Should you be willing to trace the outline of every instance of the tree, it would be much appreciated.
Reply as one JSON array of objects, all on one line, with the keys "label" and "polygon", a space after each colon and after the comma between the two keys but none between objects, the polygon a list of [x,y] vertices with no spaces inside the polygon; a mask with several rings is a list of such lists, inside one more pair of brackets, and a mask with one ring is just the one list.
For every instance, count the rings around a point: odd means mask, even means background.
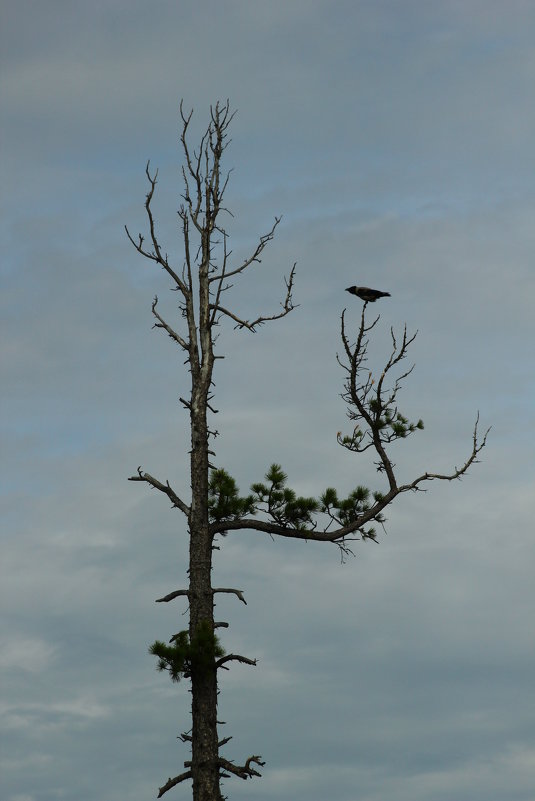
[{"label": "tree", "polygon": [[245,603],[241,590],[211,586],[214,539],[231,531],[253,529],[274,536],[337,544],[343,559],[357,540],[377,539],[376,525],[384,524],[383,511],[402,493],[419,490],[431,480],[453,480],[465,474],[486,443],[487,432],[480,439],[476,419],[470,455],[462,466],[449,474],[425,473],[406,483],[399,483],[389,453],[390,444],[424,427],[422,421],[411,422],[399,411],[397,397],[403,380],[410,375],[412,368],[394,376],[416,335],[408,335],[406,326],[399,340],[391,328],[392,351],[381,373],[373,373],[366,368],[369,338],[380,317],[366,321],[367,301],[363,305],[360,324],[354,340],[349,332],[344,311],[341,317],[342,356],[337,358],[345,373],[344,397],[352,427],[349,434],[338,433],[338,444],[355,453],[374,451],[378,472],[384,476],[384,488],[373,492],[359,485],[345,498],[330,486],[319,498],[298,496],[288,485],[287,477],[279,464],[272,464],[263,481],[252,484],[249,495],[241,496],[237,484],[227,470],[215,467],[212,441],[217,434],[208,420],[216,411],[213,405],[213,383],[215,360],[223,357],[215,352],[216,330],[224,318],[230,318],[235,328],[254,332],[266,322],[279,319],[292,312],[295,263],[289,274],[280,311],[251,320],[239,316],[224,303],[224,295],[240,275],[260,262],[264,250],[273,238],[281,218],[276,218],[269,231],[261,236],[247,259],[233,265],[222,217],[227,211],[222,204],[230,173],[223,171],[222,160],[228,141],[228,130],[234,116],[228,102],[210,108],[210,120],[197,150],[191,148],[188,136],[192,112],[186,113],[180,104],[182,154],[183,202],[178,210],[184,247],[184,263],[179,269],[171,263],[158,238],[152,205],[158,174],[145,167],[149,187],[145,205],[149,231],[147,244],[141,233],[136,240],[126,227],[128,238],[142,256],[164,269],[179,296],[183,324],[180,329],[169,324],[160,313],[156,296],[151,304],[155,327],[163,330],[185,354],[190,376],[189,396],[179,400],[190,415],[191,437],[190,465],[191,497],[189,503],[177,495],[168,481],[161,481],[140,468],[129,480],[147,483],[165,496],[187,519],[189,534],[189,582],[186,588],[175,590],[156,600],[162,604],[184,596],[189,605],[189,628],[172,636],[168,644],[157,640],[150,648],[160,670],[168,672],[172,681],[190,680],[192,699],[192,728],[180,737],[191,746],[191,759],[183,763],[186,769],[160,786],[158,798],[180,783],[192,779],[194,801],[222,801],[220,780],[232,774],[244,779],[260,775],[261,757],[252,753],[239,765],[220,754],[230,737],[219,739],[217,715],[218,671],[234,661],[254,665],[255,660],[236,654],[225,654],[216,632],[229,624],[214,620],[214,596],[218,593],[232,593]]}]

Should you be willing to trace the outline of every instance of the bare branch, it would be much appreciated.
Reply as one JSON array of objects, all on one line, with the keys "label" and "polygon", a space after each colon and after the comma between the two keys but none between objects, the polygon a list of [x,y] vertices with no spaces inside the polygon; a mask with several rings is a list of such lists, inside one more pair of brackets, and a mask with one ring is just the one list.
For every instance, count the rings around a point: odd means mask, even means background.
[{"label": "bare branch", "polygon": [[183,589],[177,590],[172,592],[165,596],[156,600],[157,603],[166,602],[166,603],[178,597],[184,596],[189,597],[189,590]]},{"label": "bare branch", "polygon": [[[212,588],[212,594],[219,593],[228,593],[235,594],[239,599],[241,601],[246,605],[248,605],[243,595],[243,592],[239,590],[230,588]],[[216,534],[219,530],[219,527],[216,532]]]},{"label": "bare branch", "polygon": [[166,792],[174,787],[178,784],[188,779],[192,778],[192,772],[193,771],[189,770],[173,778],[169,778],[165,785],[159,788],[158,798],[161,798]]},{"label": "bare branch", "polygon": [[220,302],[221,293],[232,287],[232,284],[224,284],[227,266],[227,262],[230,254],[227,248],[227,235],[224,231],[222,232],[223,238],[223,257],[221,269],[221,274],[215,295],[215,302],[211,306],[212,311],[210,319],[210,326],[214,326],[216,316],[217,308]]},{"label": "bare branch", "polygon": [[[192,222],[202,238],[217,228],[216,222],[218,215],[222,209],[222,199],[228,183],[229,174],[221,185],[220,163],[222,155],[228,144],[226,132],[236,112],[230,113],[230,105],[228,101],[223,105],[217,103],[211,110],[211,121],[201,139],[198,152],[191,152],[187,140],[187,133],[192,113],[185,114],[182,103],[180,110],[183,123],[181,141],[186,161],[186,167],[182,169],[183,177],[186,190],[184,197]],[[194,186],[194,192],[190,192],[190,178]],[[203,259],[207,256],[206,248],[203,248]]]},{"label": "bare branch", "polygon": [[179,508],[188,517],[190,513],[190,508],[179,497],[172,489],[167,481],[165,485],[149,474],[141,470],[141,467],[138,467],[138,475],[129,477],[128,481],[143,481],[149,484],[156,489],[167,495],[172,502],[174,508]]},{"label": "bare branch", "polygon": [[152,312],[158,321],[153,327],[161,328],[165,330],[171,338],[185,350],[189,352],[189,344],[167,324],[156,310],[156,307],[158,302],[158,298],[156,295],[152,304]]},{"label": "bare branch", "polygon": [[246,664],[253,666],[257,666],[257,661],[255,658],[254,660],[240,655],[234,654],[229,654],[224,656],[217,660],[215,664],[216,668],[222,667],[226,662],[231,661],[237,661],[241,663]]},{"label": "bare branch", "polygon": [[180,109],[183,125],[181,136],[181,141],[187,164],[187,170],[194,182],[196,190],[195,204],[190,195],[189,186],[186,171],[183,167],[182,170],[183,176],[186,187],[185,199],[188,204],[192,220],[197,227],[197,221],[199,214],[202,201],[202,189],[200,167],[200,158],[204,145],[206,134],[202,137],[199,151],[199,155],[196,159],[196,164],[194,164],[195,155],[190,153],[189,146],[187,142],[187,133],[193,110],[187,115],[184,114],[182,101],[181,100]]},{"label": "bare branch", "polygon": [[443,480],[452,481],[460,478],[467,472],[471,465],[478,462],[477,457],[481,450],[485,447],[488,435],[492,427],[487,428],[482,439],[478,441],[479,412],[478,412],[472,438],[472,450],[468,458],[460,468],[456,468],[451,474],[445,474],[431,473],[427,472],[420,476],[411,483],[399,487],[399,492],[405,492],[419,489],[419,484],[426,481],[439,480]]},{"label": "bare branch", "polygon": [[285,280],[287,290],[285,300],[281,303],[282,309],[280,313],[269,316],[259,316],[257,319],[250,322],[239,317],[218,303],[217,305],[211,304],[210,308],[213,310],[212,320],[217,311],[230,318],[236,322],[236,328],[246,328],[254,333],[257,326],[264,324],[266,322],[280,319],[285,316],[296,307],[293,303],[292,296],[294,278],[295,274],[296,264],[294,264],[291,271],[289,278]]},{"label": "bare branch", "polygon": [[161,248],[156,234],[154,218],[152,213],[151,204],[157,181],[158,169],[152,177],[149,169],[150,165],[150,161],[147,163],[145,172],[150,185],[150,189],[146,196],[145,207],[148,219],[153,250],[149,251],[143,248],[144,237],[139,233],[137,243],[132,237],[126,225],[125,230],[130,241],[141,255],[159,264],[169,274],[186,298],[189,290],[182,280],[169,264],[167,257],[162,254]]},{"label": "bare branch", "polygon": [[254,776],[259,777],[262,775],[251,766],[253,763],[263,767],[266,762],[262,762],[260,756],[253,755],[247,759],[245,765],[241,766],[234,765],[232,762],[220,757],[218,761],[221,768],[245,780]]},{"label": "bare branch", "polygon": [[240,266],[225,273],[221,273],[210,276],[209,282],[220,281],[223,279],[227,279],[244,271],[252,264],[261,262],[260,256],[268,243],[273,240],[276,229],[283,217],[275,217],[275,221],[271,229],[268,233],[261,236],[257,245],[252,255],[245,259]]},{"label": "bare branch", "polygon": [[365,302],[362,309],[360,325],[356,343],[351,345],[346,334],[345,321],[345,308],[341,320],[341,335],[349,365],[344,364],[338,357],[339,362],[346,371],[347,375],[343,397],[348,402],[348,416],[356,424],[351,436],[338,435],[338,443],[349,450],[361,453],[373,447],[380,458],[377,463],[378,471],[386,473],[391,491],[396,489],[397,483],[394,471],[394,466],[384,446],[398,438],[403,438],[422,426],[421,420],[416,424],[412,424],[400,414],[395,402],[402,380],[412,372],[412,367],[396,378],[392,388],[388,390],[384,390],[385,379],[389,372],[406,357],[408,348],[418,333],[408,336],[405,325],[401,344],[397,342],[393,329],[391,328],[392,349],[391,354],[377,381],[367,369],[365,379],[360,377],[367,361],[368,333],[378,322],[379,316],[370,324],[366,324],[365,315],[367,303]]}]

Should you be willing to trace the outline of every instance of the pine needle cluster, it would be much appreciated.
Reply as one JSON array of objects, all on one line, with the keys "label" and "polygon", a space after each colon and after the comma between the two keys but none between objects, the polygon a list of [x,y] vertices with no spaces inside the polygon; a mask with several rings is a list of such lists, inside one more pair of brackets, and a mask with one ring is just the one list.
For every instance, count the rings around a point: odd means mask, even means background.
[{"label": "pine needle cluster", "polygon": [[222,657],[225,652],[207,620],[198,626],[194,636],[191,640],[187,630],[181,631],[174,635],[169,645],[157,639],[149,648],[149,653],[158,657],[157,671],[168,671],[172,682],[179,682],[182,677],[189,678],[194,671],[205,672],[214,668],[216,659]]}]

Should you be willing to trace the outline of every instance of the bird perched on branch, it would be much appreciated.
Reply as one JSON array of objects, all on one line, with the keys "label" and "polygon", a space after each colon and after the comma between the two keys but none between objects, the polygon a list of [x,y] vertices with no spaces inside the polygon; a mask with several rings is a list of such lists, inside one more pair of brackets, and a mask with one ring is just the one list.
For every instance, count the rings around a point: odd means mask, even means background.
[{"label": "bird perched on branch", "polygon": [[361,299],[366,302],[375,302],[379,298],[387,296],[390,296],[390,293],[372,289],[367,287],[352,286],[345,290]]}]

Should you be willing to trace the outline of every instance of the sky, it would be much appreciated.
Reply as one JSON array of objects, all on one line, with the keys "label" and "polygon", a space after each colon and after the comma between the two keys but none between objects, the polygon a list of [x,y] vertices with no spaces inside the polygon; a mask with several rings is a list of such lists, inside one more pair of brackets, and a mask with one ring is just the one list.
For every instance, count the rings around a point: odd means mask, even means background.
[{"label": "sky", "polygon": [[[188,422],[178,398],[189,386],[182,355],[152,324],[150,308],[155,293],[168,320],[181,321],[164,275],[134,252],[123,230],[144,231],[145,164],[160,169],[154,205],[161,242],[181,267],[179,101],[193,109],[192,144],[207,123],[210,104],[228,98],[236,113],[226,154],[230,243],[237,263],[282,214],[277,234],[260,264],[236,281],[225,301],[247,317],[277,312],[291,265],[297,262],[294,312],[254,334],[222,324],[215,375],[216,462],[233,474],[244,492],[278,461],[299,493],[318,495],[329,485],[346,494],[358,484],[384,489],[371,460],[337,446],[336,431],[349,431],[339,365],[341,311],[356,328],[362,304],[343,290],[354,283],[391,292],[375,309],[382,315],[370,346],[370,369],[381,369],[389,353],[389,328],[419,331],[408,358],[416,365],[399,398],[402,411],[426,427],[392,449],[400,482],[409,482],[425,471],[448,472],[468,458],[476,413],[491,432],[479,462],[461,482],[433,482],[426,493],[405,494],[390,507],[379,544],[359,543],[343,565],[336,546],[277,540],[249,531],[228,534],[215,556],[214,585],[242,589],[248,605],[231,596],[218,596],[216,617],[230,623],[221,640],[225,649],[259,660],[256,668],[238,664],[221,677],[220,712],[226,757],[239,763],[254,753],[266,760],[262,779],[224,781],[229,799],[316,801],[533,801],[535,783],[534,486],[535,196],[535,5],[521,0],[403,0],[249,0],[16,2],[0,5],[2,366],[1,751],[2,797],[8,801],[146,801],[190,757],[177,735],[189,728],[189,692],[158,673],[147,646],[188,626],[185,603],[155,604],[155,599],[186,584],[187,534],[182,514],[145,485],[126,481],[141,466],[188,498]],[[166,797],[190,798],[190,788],[182,784]]]}]

